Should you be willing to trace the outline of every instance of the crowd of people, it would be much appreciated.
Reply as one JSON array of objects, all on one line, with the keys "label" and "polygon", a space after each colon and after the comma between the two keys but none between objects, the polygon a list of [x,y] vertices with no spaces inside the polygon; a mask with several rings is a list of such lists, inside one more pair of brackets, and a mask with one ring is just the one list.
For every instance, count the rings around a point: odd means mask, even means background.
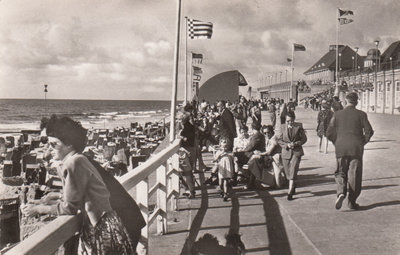
[{"label": "crowd of people", "polygon": [[[211,170],[211,177],[206,183],[219,183],[223,200],[228,201],[231,187],[241,182],[245,183],[244,189],[256,189],[260,184],[265,184],[273,188],[288,188],[287,199],[291,201],[296,193],[296,184],[297,176],[304,151],[302,146],[308,141],[302,123],[296,121],[295,110],[298,104],[292,100],[288,102],[278,98],[248,100],[240,95],[238,102],[232,102],[221,100],[212,105],[203,100],[199,103],[194,101],[189,103],[185,106],[181,120],[182,128],[180,135],[183,140],[181,154],[181,166],[183,170],[189,198],[195,197],[193,171],[206,169],[203,161],[201,152],[207,150],[213,152],[214,158],[214,165]],[[311,104],[311,109],[318,112],[315,131],[319,139],[318,146],[318,152],[328,153],[329,140],[334,144],[337,161],[335,176],[338,188],[337,193],[336,209],[340,209],[349,189],[349,208],[354,209],[358,208],[356,200],[361,191],[362,159],[364,145],[368,142],[373,134],[372,128],[365,113],[356,109],[358,98],[357,92],[347,93],[344,107],[338,97],[333,96],[329,93],[306,99],[304,103],[306,108]],[[267,118],[269,125],[261,125],[263,116]],[[211,179],[217,177],[217,182]],[[195,166],[199,161],[199,168]],[[261,111],[268,113],[262,115]]]},{"label": "crowd of people", "polygon": [[[288,182],[288,200],[292,200],[295,193],[295,182],[301,158],[303,154],[302,146],[307,140],[302,124],[295,122],[295,113],[296,103],[292,100],[286,103],[283,99],[275,98],[270,99],[248,100],[240,95],[238,102],[232,102],[221,100],[212,105],[204,100],[200,102],[193,101],[185,105],[182,116],[180,120],[181,126],[180,138],[182,139],[182,147],[180,153],[180,165],[184,183],[188,190],[186,194],[191,198],[195,197],[193,172],[198,170],[202,171],[206,170],[202,157],[202,152],[207,150],[213,152],[215,165],[211,170],[213,179],[218,176],[218,181],[224,201],[228,201],[231,187],[239,182],[245,183],[245,189],[255,189],[260,182],[272,187],[281,188]],[[270,125],[261,125],[262,121],[261,111],[267,111]],[[211,178],[205,182],[212,183]]]}]

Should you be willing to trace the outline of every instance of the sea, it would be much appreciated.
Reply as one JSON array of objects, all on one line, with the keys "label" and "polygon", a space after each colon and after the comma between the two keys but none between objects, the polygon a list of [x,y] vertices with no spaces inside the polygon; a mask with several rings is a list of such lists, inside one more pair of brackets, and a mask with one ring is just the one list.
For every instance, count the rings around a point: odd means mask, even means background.
[{"label": "sea", "polygon": [[164,117],[169,122],[168,116],[170,115],[170,101],[140,100],[68,100],[49,99],[47,100],[41,99],[0,99],[0,132],[18,131],[28,129],[39,129],[40,121],[44,117],[48,117],[54,114],[68,116],[80,122],[86,128],[104,128],[129,127],[132,122],[142,123],[163,121]]}]

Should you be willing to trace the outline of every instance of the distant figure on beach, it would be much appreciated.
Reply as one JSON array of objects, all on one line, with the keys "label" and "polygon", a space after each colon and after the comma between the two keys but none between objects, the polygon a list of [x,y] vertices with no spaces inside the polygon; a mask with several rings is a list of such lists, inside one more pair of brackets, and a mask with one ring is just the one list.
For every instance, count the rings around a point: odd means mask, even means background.
[{"label": "distant figure on beach", "polygon": [[322,152],[321,148],[322,146],[323,140],[325,143],[324,152],[327,153],[328,145],[328,140],[326,136],[326,132],[330,121],[333,115],[333,113],[330,109],[330,107],[324,99],[322,102],[322,110],[318,112],[317,123],[317,129],[316,127],[317,134],[318,138],[319,136],[319,141],[318,152]]},{"label": "distant figure on beach", "polygon": [[302,145],[306,143],[307,139],[305,132],[301,123],[295,122],[295,117],[292,112],[288,112],[286,119],[286,123],[281,126],[281,134],[278,141],[282,149],[281,155],[284,169],[287,178],[289,182],[289,186],[287,200],[293,200],[293,195],[295,195],[296,182],[300,164],[301,158],[304,154]]},{"label": "distant figure on beach", "polygon": [[347,194],[347,187],[349,187],[348,194],[348,208],[357,210],[360,206],[355,202],[361,193],[362,185],[363,157],[364,147],[370,140],[374,132],[370,124],[366,113],[355,108],[358,102],[358,95],[354,91],[346,95],[346,106],[343,110],[335,112],[328,127],[327,134],[328,139],[335,145],[335,149],[337,161],[337,169],[335,172],[335,180],[337,184],[337,197],[335,207],[337,210],[341,208],[344,200]]},{"label": "distant figure on beach", "polygon": [[21,207],[22,212],[29,216],[34,216],[40,214],[67,215],[77,214],[79,209],[83,213],[83,223],[80,238],[82,252],[88,254],[135,254],[134,247],[126,229],[123,225],[120,218],[112,208],[109,200],[110,194],[99,172],[82,153],[86,145],[86,131],[79,123],[67,117],[62,117],[52,116],[47,125],[46,130],[54,159],[61,161],[58,171],[63,183],[63,194],[61,198],[57,203],[52,205],[44,204],[26,204]]}]

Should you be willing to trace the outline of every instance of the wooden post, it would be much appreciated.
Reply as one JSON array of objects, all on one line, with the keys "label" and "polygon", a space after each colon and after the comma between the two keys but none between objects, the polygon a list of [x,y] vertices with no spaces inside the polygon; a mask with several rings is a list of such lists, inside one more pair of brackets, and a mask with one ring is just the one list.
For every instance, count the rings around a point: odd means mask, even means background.
[{"label": "wooden post", "polygon": [[166,186],[167,188],[166,175],[167,163],[165,162],[164,164],[157,168],[157,183],[161,185],[160,186],[157,190],[157,207],[162,210],[160,215],[157,218],[157,233],[160,234],[166,234],[167,232],[167,191]]},{"label": "wooden post", "polygon": [[145,221],[147,223],[145,227],[142,228],[141,232],[141,236],[137,249],[138,254],[147,254],[148,248],[149,229],[148,222],[149,217],[148,202],[148,190],[149,188],[148,177],[135,186],[137,187],[137,195],[136,200],[138,204]]}]

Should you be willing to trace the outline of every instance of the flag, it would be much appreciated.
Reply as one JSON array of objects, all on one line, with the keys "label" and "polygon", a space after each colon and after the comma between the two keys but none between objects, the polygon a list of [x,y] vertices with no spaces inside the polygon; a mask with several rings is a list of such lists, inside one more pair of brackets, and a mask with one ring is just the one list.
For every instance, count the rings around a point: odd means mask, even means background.
[{"label": "flag", "polygon": [[294,47],[294,51],[306,51],[306,49],[304,45],[294,43],[293,45]]},{"label": "flag", "polygon": [[292,62],[292,59],[291,58],[287,58],[287,62]]},{"label": "flag", "polygon": [[344,10],[338,9],[339,13],[339,15],[340,17],[346,15],[354,15],[353,11],[349,10]]},{"label": "flag", "polygon": [[351,19],[345,18],[339,18],[339,21],[340,25],[343,25],[351,23],[355,20]]},{"label": "flag", "polygon": [[194,74],[193,77],[193,81],[200,81],[201,80],[201,76],[196,74]]},{"label": "flag", "polygon": [[195,53],[192,52],[192,64],[202,64],[203,56],[203,54],[199,54]]},{"label": "flag", "polygon": [[213,30],[213,24],[210,22],[205,22],[197,20],[192,19],[188,19],[188,37],[191,39],[197,39],[204,38],[211,39],[212,34]]},{"label": "flag", "polygon": [[202,74],[202,69],[200,67],[194,66],[193,67],[193,74],[196,75]]}]

